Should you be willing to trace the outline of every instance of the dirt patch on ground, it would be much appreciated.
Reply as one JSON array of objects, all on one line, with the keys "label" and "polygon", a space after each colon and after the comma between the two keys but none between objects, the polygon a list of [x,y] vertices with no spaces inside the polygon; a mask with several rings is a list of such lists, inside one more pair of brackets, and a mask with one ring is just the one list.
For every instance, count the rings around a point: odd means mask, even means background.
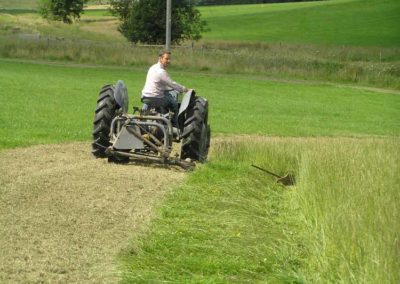
[{"label": "dirt patch on ground", "polygon": [[182,170],[138,165],[120,165],[110,164],[104,159],[93,159],[90,153],[90,145],[86,143],[70,143],[72,144],[37,146],[28,148],[0,151],[0,283],[108,283],[118,281],[116,256],[122,248],[126,247],[135,233],[143,230],[151,217],[154,206],[170,188],[184,181],[185,174]]}]

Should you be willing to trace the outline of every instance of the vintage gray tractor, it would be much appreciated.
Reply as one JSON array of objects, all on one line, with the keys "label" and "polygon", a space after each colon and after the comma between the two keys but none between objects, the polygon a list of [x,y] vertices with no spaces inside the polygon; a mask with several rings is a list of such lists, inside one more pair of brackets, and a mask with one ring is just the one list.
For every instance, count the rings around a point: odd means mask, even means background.
[{"label": "vintage gray tractor", "polygon": [[[126,86],[121,80],[115,85],[106,85],[100,89],[95,112],[93,131],[92,154],[98,158],[108,158],[109,162],[126,163],[130,161],[155,162],[163,164],[177,165],[186,169],[193,168],[195,160],[202,163],[206,161],[210,144],[210,127],[208,123],[208,101],[204,98],[197,96],[193,89],[184,94],[175,94],[179,100],[179,109],[177,125],[173,126],[171,120],[173,113],[156,105],[148,105],[146,110],[142,108],[134,107],[133,114],[128,114],[128,98]],[[180,143],[180,154],[172,155],[173,142]]]}]

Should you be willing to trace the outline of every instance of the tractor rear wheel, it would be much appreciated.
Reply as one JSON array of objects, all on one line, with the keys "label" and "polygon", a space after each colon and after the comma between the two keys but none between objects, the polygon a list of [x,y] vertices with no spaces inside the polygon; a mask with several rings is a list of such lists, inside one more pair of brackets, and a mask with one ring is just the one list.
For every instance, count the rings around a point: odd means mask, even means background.
[{"label": "tractor rear wheel", "polygon": [[107,157],[105,152],[106,148],[110,146],[110,137],[109,137],[112,119],[114,118],[116,112],[119,107],[116,102],[114,98],[114,85],[106,85],[100,90],[94,117],[92,137],[93,137],[92,148],[92,154],[97,158],[103,158]]},{"label": "tractor rear wheel", "polygon": [[181,159],[189,158],[200,162],[204,162],[206,161],[210,144],[210,126],[206,123],[208,123],[208,101],[201,97],[196,97],[192,107],[189,107],[184,125],[184,128],[182,136]]}]

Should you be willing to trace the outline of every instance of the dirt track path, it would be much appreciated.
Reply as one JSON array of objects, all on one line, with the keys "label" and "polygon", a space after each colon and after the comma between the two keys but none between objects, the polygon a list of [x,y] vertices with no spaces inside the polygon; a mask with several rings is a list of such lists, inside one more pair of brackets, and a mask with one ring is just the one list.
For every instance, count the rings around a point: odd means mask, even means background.
[{"label": "dirt track path", "polygon": [[73,143],[61,145],[50,145],[10,150],[0,152],[0,283],[112,283],[118,281],[116,256],[121,249],[126,247],[131,237],[137,232],[144,229],[146,223],[150,218],[154,207],[171,187],[183,181],[185,173],[180,170],[132,165],[120,165],[108,164],[106,160],[92,158],[90,154],[90,145],[86,143]]}]

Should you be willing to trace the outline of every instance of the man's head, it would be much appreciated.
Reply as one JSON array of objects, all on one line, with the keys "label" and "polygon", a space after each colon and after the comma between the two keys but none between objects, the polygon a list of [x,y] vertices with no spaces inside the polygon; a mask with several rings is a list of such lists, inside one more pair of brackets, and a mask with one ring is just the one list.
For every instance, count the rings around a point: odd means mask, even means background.
[{"label": "man's head", "polygon": [[167,51],[162,51],[159,55],[159,62],[165,67],[166,67],[170,64],[171,56],[171,52]]}]

